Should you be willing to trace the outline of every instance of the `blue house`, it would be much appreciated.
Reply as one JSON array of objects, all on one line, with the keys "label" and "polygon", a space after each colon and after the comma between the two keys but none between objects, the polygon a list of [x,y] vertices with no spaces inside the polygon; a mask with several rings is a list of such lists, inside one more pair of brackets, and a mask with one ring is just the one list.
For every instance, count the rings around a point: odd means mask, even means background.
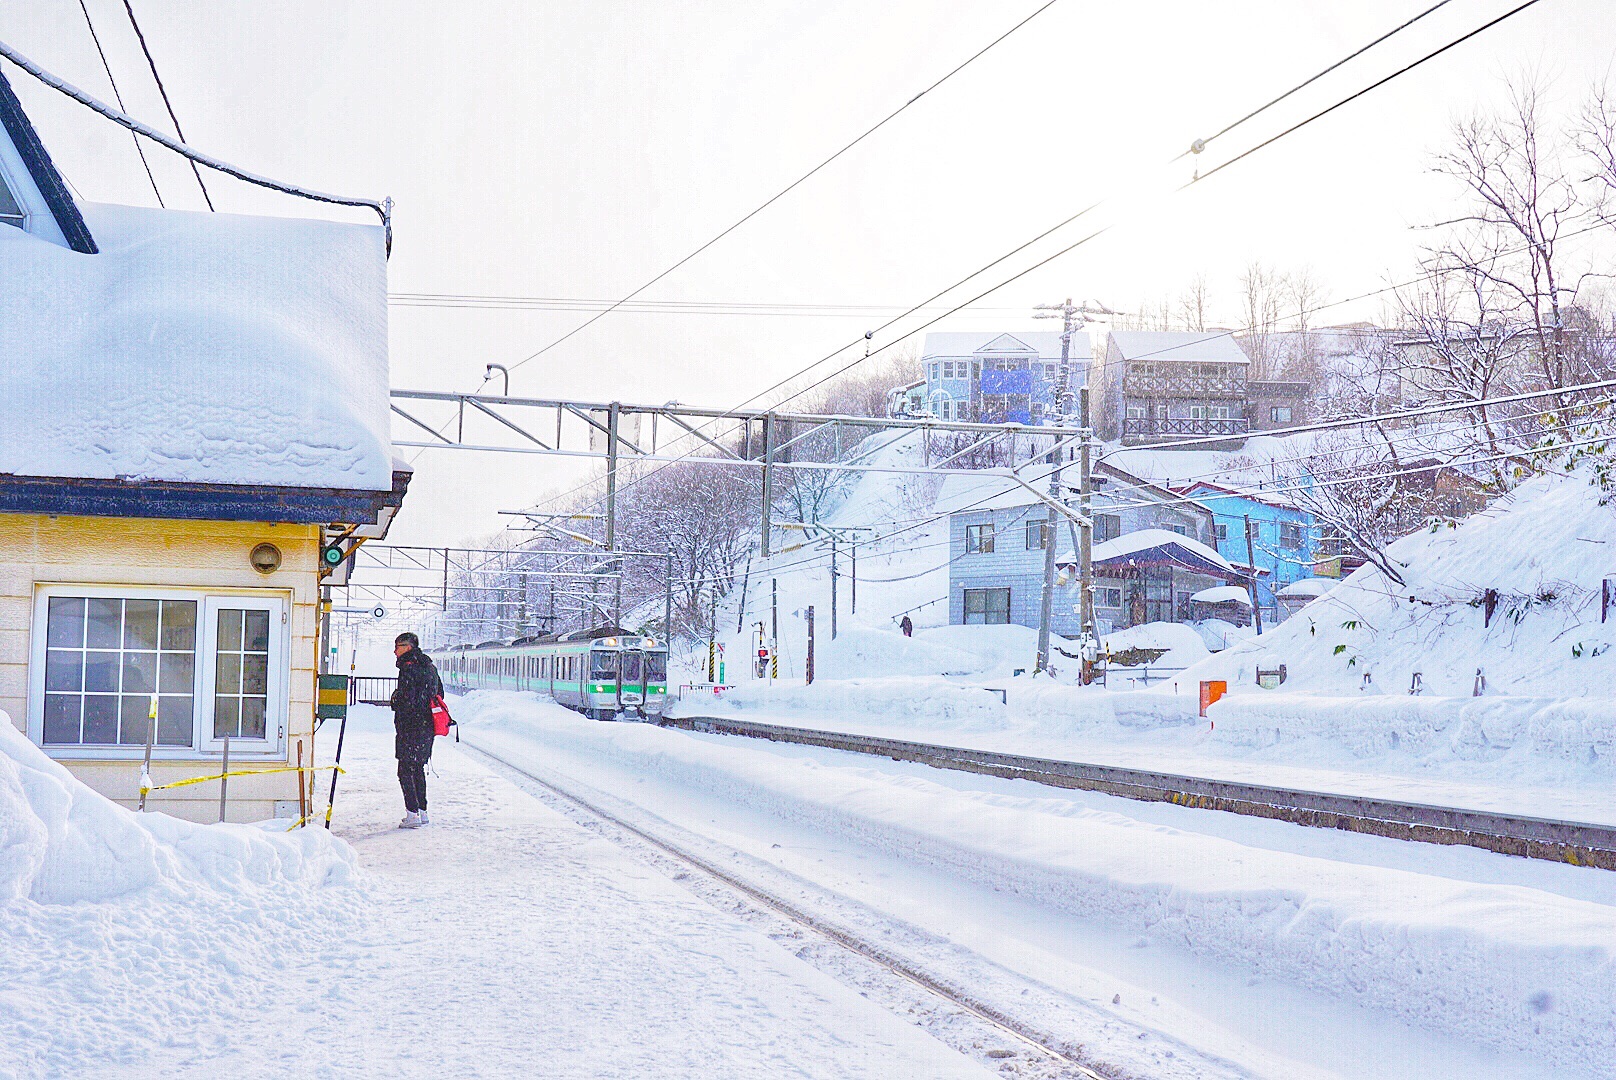
[{"label": "blue house", "polygon": [[[1061,339],[1060,332],[1000,333],[946,332],[926,335],[921,357],[923,384],[916,395],[923,402],[921,410],[940,419],[1040,425],[1053,413],[1055,392],[1060,377]],[[1092,352],[1091,338],[1082,331],[1071,335],[1068,386],[1073,392],[1085,385]]]},{"label": "blue house", "polygon": [[1259,571],[1257,586],[1258,599],[1264,619],[1277,624],[1284,616],[1274,594],[1296,581],[1311,577],[1320,534],[1313,516],[1275,495],[1253,495],[1203,481],[1175,489],[1211,510],[1214,518],[1217,550],[1232,564],[1243,569],[1248,565],[1246,521],[1250,520],[1252,557]]}]

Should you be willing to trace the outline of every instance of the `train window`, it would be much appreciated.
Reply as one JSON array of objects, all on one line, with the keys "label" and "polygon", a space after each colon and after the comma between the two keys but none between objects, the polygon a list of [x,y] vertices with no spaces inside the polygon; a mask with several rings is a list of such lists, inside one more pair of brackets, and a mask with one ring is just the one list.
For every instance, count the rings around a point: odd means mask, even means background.
[{"label": "train window", "polygon": [[646,653],[645,658],[645,674],[648,682],[666,682],[666,654],[660,653]]},{"label": "train window", "polygon": [[618,655],[612,652],[596,651],[591,653],[591,680],[613,680],[617,678],[618,672]]}]

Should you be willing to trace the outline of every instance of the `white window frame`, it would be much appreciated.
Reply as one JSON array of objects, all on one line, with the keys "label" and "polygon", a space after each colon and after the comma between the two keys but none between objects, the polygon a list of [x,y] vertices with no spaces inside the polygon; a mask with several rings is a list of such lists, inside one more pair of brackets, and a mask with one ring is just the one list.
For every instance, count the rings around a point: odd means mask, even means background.
[{"label": "white window frame", "polygon": [[216,669],[217,612],[221,607],[250,608],[269,611],[270,647],[264,739],[231,738],[232,759],[284,759],[285,731],[289,707],[290,661],[289,595],[283,591],[92,585],[55,583],[36,585],[31,638],[27,727],[30,740],[52,757],[70,760],[126,760],[142,758],[145,745],[108,745],[44,744],[45,671],[49,601],[52,597],[74,597],[194,601],[197,605],[196,657],[193,678],[193,737],[189,747],[153,745],[152,760],[189,760],[221,754],[224,741],[213,738],[213,692]]}]

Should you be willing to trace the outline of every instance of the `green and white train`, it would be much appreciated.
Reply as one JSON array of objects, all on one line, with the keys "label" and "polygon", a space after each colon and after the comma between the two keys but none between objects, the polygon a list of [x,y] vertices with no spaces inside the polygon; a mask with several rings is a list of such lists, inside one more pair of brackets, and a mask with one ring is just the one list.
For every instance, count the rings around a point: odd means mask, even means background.
[{"label": "green and white train", "polygon": [[439,650],[435,659],[445,686],[451,690],[498,689],[533,691],[548,694],[558,703],[604,721],[628,712],[653,721],[661,716],[667,704],[667,645],[658,639],[617,633],[598,636],[599,631],[581,631],[557,637],[548,635]]}]

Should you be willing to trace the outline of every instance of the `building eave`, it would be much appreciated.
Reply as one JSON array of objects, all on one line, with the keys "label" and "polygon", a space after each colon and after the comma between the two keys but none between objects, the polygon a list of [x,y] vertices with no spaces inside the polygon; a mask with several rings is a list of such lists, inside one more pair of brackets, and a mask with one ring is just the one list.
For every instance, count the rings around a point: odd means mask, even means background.
[{"label": "building eave", "polygon": [[0,71],[0,123],[16,148],[71,250],[84,254],[98,254],[98,248],[83,217],[10,84]]}]

